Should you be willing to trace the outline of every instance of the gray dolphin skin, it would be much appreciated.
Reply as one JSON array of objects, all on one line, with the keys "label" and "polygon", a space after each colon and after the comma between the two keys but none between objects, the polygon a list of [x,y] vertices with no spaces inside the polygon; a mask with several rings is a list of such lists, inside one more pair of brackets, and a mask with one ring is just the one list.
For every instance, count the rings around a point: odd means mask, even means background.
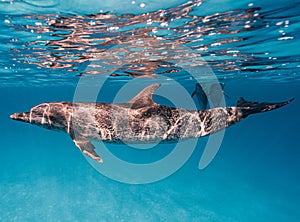
[{"label": "gray dolphin skin", "polygon": [[236,107],[221,107],[204,110],[189,110],[161,105],[153,101],[152,97],[154,92],[161,84],[154,84],[145,88],[133,98],[125,103],[114,104],[104,103],[64,102],[58,102],[44,103],[31,108],[29,112],[19,113],[15,113],[11,115],[12,119],[29,123],[43,127],[52,130],[57,130],[67,132],[71,137],[76,145],[83,153],[99,162],[104,162],[95,151],[95,148],[91,142],[95,140],[111,143],[151,143],[164,142],[168,143],[175,142],[182,139],[196,138],[208,135],[223,129],[240,121],[251,114],[269,111],[283,106],[290,103],[293,99],[284,102],[276,103],[265,103],[250,102],[246,101],[242,98],[239,99]]}]

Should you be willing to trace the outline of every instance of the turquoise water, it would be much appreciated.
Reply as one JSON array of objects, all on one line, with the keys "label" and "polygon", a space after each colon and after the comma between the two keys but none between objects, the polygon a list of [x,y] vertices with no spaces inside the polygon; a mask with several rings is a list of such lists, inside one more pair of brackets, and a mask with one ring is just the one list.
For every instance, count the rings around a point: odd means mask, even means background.
[{"label": "turquoise water", "polygon": [[[1,146],[0,151],[0,221],[202,221],[297,221],[299,217],[300,191],[299,114],[300,83],[299,78],[299,1],[271,1],[242,1],[237,3],[233,1],[205,1],[199,6],[193,6],[188,15],[176,14],[173,8],[185,2],[176,0],[163,3],[145,1],[145,8],[140,1],[105,2],[101,3],[80,1],[54,1],[10,1],[2,1],[0,12],[1,33],[0,38],[0,100],[2,104],[0,111]],[[136,185],[119,182],[106,177],[92,167],[67,134],[43,129],[36,126],[14,121],[9,118],[11,113],[26,111],[39,103],[55,101],[73,101],[78,82],[83,78],[95,76],[94,85],[99,77],[106,82],[98,97],[98,101],[113,102],[120,87],[136,80],[138,85],[147,85],[158,82],[164,87],[177,83],[184,87],[189,94],[193,92],[196,81],[209,81],[209,77],[200,72],[192,76],[180,69],[186,61],[171,57],[172,65],[158,60],[157,65],[147,63],[146,58],[149,54],[138,53],[139,61],[134,57],[125,60],[122,56],[129,49],[138,51],[149,46],[142,43],[136,45],[135,39],[155,39],[150,52],[172,51],[165,46],[171,42],[177,44],[174,53],[186,58],[192,64],[196,55],[204,59],[220,82],[225,84],[226,104],[233,107],[241,96],[250,101],[262,101],[275,102],[295,98],[294,102],[275,111],[253,115],[227,129],[219,151],[211,163],[203,171],[197,168],[208,138],[200,138],[192,155],[181,168],[169,177],[153,183]],[[137,162],[144,158],[150,160],[166,154],[172,147],[163,144],[153,149],[134,152],[125,145],[114,145],[108,146],[115,155]],[[171,10],[173,21],[166,20],[147,24],[138,16],[146,12],[156,12],[161,8]],[[112,18],[96,18],[87,15],[98,13],[101,9],[117,16]],[[121,61],[130,66],[120,66],[112,55],[118,55]],[[183,50],[193,49],[193,54],[183,56]],[[161,98],[157,98],[157,102],[167,103]],[[130,12],[136,14],[125,17]],[[180,70],[173,72],[165,72],[168,70]],[[158,36],[163,39],[156,42]],[[106,67],[100,67],[106,61]]]}]

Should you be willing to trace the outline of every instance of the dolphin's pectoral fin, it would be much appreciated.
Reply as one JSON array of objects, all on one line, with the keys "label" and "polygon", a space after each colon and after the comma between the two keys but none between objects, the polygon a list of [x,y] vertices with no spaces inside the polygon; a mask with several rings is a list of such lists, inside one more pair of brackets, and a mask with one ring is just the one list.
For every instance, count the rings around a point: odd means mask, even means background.
[{"label": "dolphin's pectoral fin", "polygon": [[95,152],[95,148],[91,142],[87,139],[83,138],[78,139],[74,138],[73,140],[75,144],[79,149],[80,150],[86,155],[97,161],[101,163],[103,162],[102,158]]},{"label": "dolphin's pectoral fin", "polygon": [[152,97],[155,90],[160,87],[160,84],[153,84],[145,88],[139,93],[137,95],[127,102],[128,103],[132,104],[131,108],[136,109],[134,108],[139,108],[152,105],[156,102],[154,102]]}]

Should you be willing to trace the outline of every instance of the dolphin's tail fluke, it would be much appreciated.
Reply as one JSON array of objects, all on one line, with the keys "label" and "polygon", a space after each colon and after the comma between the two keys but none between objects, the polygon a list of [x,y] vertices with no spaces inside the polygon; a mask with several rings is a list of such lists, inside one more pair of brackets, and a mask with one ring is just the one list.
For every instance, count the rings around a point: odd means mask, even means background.
[{"label": "dolphin's tail fluke", "polygon": [[269,111],[275,109],[279,108],[286,105],[290,103],[295,99],[293,98],[284,102],[274,103],[270,103],[264,102],[260,103],[256,102],[250,102],[241,97],[238,101],[237,106],[238,107],[242,108],[242,112],[243,118],[244,118],[251,114]]}]

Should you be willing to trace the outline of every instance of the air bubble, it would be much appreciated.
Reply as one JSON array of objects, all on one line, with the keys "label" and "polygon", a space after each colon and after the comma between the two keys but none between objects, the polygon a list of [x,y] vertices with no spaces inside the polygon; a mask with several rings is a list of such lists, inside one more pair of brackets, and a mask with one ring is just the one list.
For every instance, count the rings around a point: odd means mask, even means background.
[{"label": "air bubble", "polygon": [[107,31],[115,31],[119,30],[119,27],[117,25],[116,27],[112,26],[112,27],[107,28]]},{"label": "air bubble", "polygon": [[281,40],[290,40],[294,39],[294,37],[288,36],[284,37],[278,38],[279,42]]},{"label": "air bubble", "polygon": [[158,32],[157,29],[152,29],[152,32],[155,34]]},{"label": "air bubble", "polygon": [[159,25],[162,27],[167,27],[168,25],[168,23],[167,22],[163,22]]},{"label": "air bubble", "polygon": [[153,19],[148,19],[146,23],[147,25],[151,25],[153,23],[152,20]]}]

